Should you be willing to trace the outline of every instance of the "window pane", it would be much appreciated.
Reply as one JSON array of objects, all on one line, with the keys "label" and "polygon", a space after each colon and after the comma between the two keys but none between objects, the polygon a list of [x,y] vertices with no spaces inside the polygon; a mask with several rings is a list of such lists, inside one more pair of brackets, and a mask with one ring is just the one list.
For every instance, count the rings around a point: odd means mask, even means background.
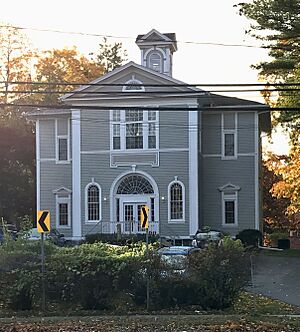
[{"label": "window pane", "polygon": [[113,121],[115,122],[119,122],[120,120],[120,110],[113,110]]},{"label": "window pane", "polygon": [[156,121],[156,111],[148,111],[148,121]]},{"label": "window pane", "polygon": [[225,201],[225,223],[228,224],[234,224],[235,222],[235,201]]},{"label": "window pane", "polygon": [[178,220],[183,219],[183,196],[182,187],[179,183],[175,183],[171,186],[170,191],[170,204],[171,216],[171,220]]},{"label": "window pane", "polygon": [[58,141],[58,155],[59,161],[67,161],[68,159],[68,145],[67,147],[68,140],[65,138],[59,138]]},{"label": "window pane", "polygon": [[151,68],[156,71],[161,72],[161,59],[160,55],[156,53],[152,53],[150,56],[149,60],[150,62],[150,68]]},{"label": "window pane", "polygon": [[88,220],[99,220],[99,203],[100,205],[99,196],[99,189],[97,186],[93,185],[91,185],[88,190]]},{"label": "window pane", "polygon": [[234,134],[225,134],[225,156],[234,156]]},{"label": "window pane", "polygon": [[148,136],[148,148],[151,149],[155,149],[156,147],[156,136]]},{"label": "window pane", "polygon": [[125,117],[126,122],[132,122],[143,121],[143,111],[141,110],[126,110]]},{"label": "window pane", "polygon": [[154,222],[155,222],[155,202],[154,198],[151,198],[151,221]]},{"label": "window pane", "polygon": [[143,127],[142,123],[133,123],[129,124],[126,124],[126,148],[129,149],[142,149],[143,147]]},{"label": "window pane", "polygon": [[59,206],[59,225],[62,226],[68,226],[68,204],[66,203],[60,203]]},{"label": "window pane", "polygon": [[120,137],[113,137],[113,149],[120,149]]}]

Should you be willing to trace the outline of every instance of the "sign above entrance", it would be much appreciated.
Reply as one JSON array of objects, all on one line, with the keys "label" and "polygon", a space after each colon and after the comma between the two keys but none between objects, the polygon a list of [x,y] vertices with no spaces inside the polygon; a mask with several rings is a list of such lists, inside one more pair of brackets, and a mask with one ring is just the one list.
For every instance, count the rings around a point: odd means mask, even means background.
[{"label": "sign above entrance", "polygon": [[141,207],[141,227],[145,229],[148,229],[149,227],[149,221],[148,217],[149,209],[147,205],[145,205]]}]

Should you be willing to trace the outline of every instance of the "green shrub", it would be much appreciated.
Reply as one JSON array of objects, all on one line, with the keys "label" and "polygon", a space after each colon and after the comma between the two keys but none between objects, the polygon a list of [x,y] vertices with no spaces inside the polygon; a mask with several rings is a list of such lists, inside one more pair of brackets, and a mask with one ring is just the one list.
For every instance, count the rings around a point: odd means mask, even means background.
[{"label": "green shrub", "polygon": [[243,288],[247,283],[250,275],[249,268],[249,261],[248,257],[239,244],[232,240],[227,240],[224,245],[217,246],[212,245],[198,253],[193,254],[189,256],[188,265],[189,280],[191,287],[194,291],[190,300],[194,304],[198,304],[204,309],[223,309],[231,306]]},{"label": "green shrub", "polygon": [[261,232],[259,230],[253,229],[246,229],[241,231],[237,234],[236,239],[238,239],[246,246],[258,246],[258,244],[261,244],[262,240],[263,237]]}]

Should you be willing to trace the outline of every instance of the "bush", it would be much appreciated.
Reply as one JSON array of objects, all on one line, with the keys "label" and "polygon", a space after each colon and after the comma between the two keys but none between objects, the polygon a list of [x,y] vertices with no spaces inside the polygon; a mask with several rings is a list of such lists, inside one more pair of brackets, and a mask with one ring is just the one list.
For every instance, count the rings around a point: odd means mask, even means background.
[{"label": "bush", "polygon": [[246,229],[241,231],[237,234],[236,239],[238,239],[246,246],[257,246],[262,243],[262,238],[263,238],[262,234],[259,230],[253,229]]},{"label": "bush", "polygon": [[227,239],[223,245],[218,246],[212,245],[198,253],[191,255],[188,262],[189,272],[189,277],[193,290],[191,302],[199,305],[204,309],[223,309],[231,306],[243,288],[247,283],[250,275],[249,268],[249,260],[241,245],[235,241]]}]

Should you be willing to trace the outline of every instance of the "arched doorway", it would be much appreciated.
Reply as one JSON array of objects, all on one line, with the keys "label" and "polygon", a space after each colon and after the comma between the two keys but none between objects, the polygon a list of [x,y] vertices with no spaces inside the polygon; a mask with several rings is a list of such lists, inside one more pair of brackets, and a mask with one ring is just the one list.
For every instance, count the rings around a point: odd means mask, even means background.
[{"label": "arched doorway", "polygon": [[158,190],[155,181],[144,173],[139,173],[135,172],[133,173],[128,173],[121,176],[114,182],[113,189],[114,219],[117,226],[121,228],[121,232],[124,233],[131,234],[144,233],[144,230],[140,227],[141,211],[142,206],[147,205],[149,208],[149,233],[158,234],[159,227],[158,226]]}]

